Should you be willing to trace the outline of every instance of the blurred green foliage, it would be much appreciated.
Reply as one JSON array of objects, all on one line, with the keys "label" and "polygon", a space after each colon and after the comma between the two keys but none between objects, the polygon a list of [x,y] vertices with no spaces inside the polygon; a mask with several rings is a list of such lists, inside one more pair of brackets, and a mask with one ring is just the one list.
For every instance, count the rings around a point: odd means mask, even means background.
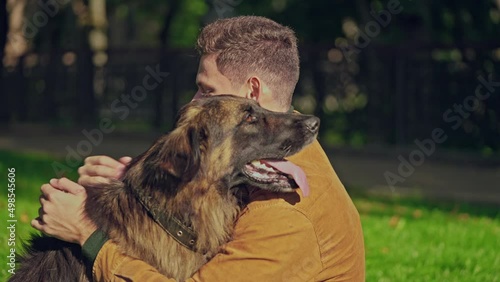
[{"label": "blurred green foliage", "polygon": [[[79,117],[87,113],[92,123],[99,118],[99,110],[108,107],[111,101],[134,86],[131,78],[140,79],[145,64],[158,63],[173,74],[167,85],[154,91],[144,107],[142,121],[157,129],[171,126],[173,122],[160,113],[164,108],[174,114],[182,101],[188,101],[194,90],[195,64],[182,61],[187,57],[195,57],[193,47],[201,27],[218,18],[240,15],[256,15],[269,17],[295,30],[299,39],[302,65],[302,72],[293,105],[302,112],[314,114],[322,119],[321,137],[327,145],[360,147],[370,144],[412,146],[415,138],[427,138],[434,128],[448,126],[443,121],[443,113],[475,92],[478,77],[499,73],[500,55],[500,3],[494,0],[473,1],[347,0],[317,0],[311,1],[289,0],[204,0],[128,1],[108,0],[106,4],[108,27],[110,65],[101,72],[77,65],[84,59],[78,58],[76,65],[55,66],[59,59],[49,58],[60,51],[82,48],[84,36],[80,28],[81,22],[69,4],[40,29],[36,37],[31,43],[34,51],[44,53],[38,57],[25,58],[25,69],[8,72],[4,83],[14,90],[7,91],[6,105],[0,105],[0,123],[41,121],[70,126],[86,124]],[[473,150],[484,156],[496,156],[500,151],[500,99],[497,91],[487,101],[483,101],[459,129],[446,131],[450,138],[443,146],[454,149]],[[28,2],[25,15],[28,20],[41,8],[34,2]],[[368,36],[366,46],[360,47],[363,36],[370,33],[366,28],[375,24],[380,26],[373,36]],[[351,61],[347,59],[344,43],[355,51]],[[102,75],[103,85],[92,88],[87,85],[96,85],[97,74]],[[394,5],[400,8],[400,12],[391,14],[387,12]],[[125,85],[113,89],[113,78]],[[385,24],[380,24],[380,16],[384,17]],[[91,93],[96,89],[100,89],[100,93]],[[89,112],[88,107],[97,109]]]}]

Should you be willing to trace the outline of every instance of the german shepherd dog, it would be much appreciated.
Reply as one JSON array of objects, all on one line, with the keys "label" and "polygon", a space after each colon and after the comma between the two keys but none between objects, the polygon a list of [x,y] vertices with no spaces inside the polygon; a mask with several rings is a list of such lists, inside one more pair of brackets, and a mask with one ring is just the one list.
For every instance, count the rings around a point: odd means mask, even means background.
[{"label": "german shepherd dog", "polygon": [[[159,138],[146,152],[132,160],[121,181],[115,181],[105,187],[87,187],[86,212],[100,230],[104,231],[123,253],[143,260],[167,276],[182,281],[189,277],[219,251],[220,246],[231,239],[234,224],[241,208],[245,203],[245,187],[252,187],[279,192],[291,192],[300,187],[306,195],[307,188],[305,183],[293,179],[294,172],[283,158],[296,153],[316,138],[319,124],[319,118],[300,114],[272,112],[262,108],[253,100],[226,95],[195,100],[180,110],[175,130]],[[31,240],[16,272],[9,280],[19,282],[48,281],[53,282],[92,281],[91,270],[86,269],[80,246],[44,236],[38,236]]]}]

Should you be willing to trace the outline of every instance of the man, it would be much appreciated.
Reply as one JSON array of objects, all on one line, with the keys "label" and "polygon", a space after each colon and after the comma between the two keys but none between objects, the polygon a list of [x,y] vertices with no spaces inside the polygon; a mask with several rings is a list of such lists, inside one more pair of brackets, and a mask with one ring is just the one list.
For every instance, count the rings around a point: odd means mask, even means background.
[{"label": "man", "polygon": [[[220,253],[193,275],[190,281],[364,281],[364,245],[359,216],[352,202],[330,164],[320,144],[316,141],[289,159],[305,171],[311,190],[308,198],[296,193],[281,194],[257,190],[250,194],[250,202],[242,211],[236,223],[233,239],[223,247]],[[290,110],[292,95],[299,76],[299,62],[296,38],[292,30],[263,17],[246,16],[216,21],[204,28],[198,39],[198,48],[202,54],[196,81],[198,89],[195,99],[208,95],[216,95],[229,93],[255,100],[263,107],[270,110],[284,112]],[[31,222],[34,227],[48,234],[83,246],[83,250],[93,267],[94,278],[99,281],[172,281],[158,273],[154,268],[139,260],[121,254],[114,243],[106,240],[105,236],[87,218],[83,211],[86,195],[83,187],[66,179],[54,180],[42,186],[40,217]],[[117,161],[105,156],[87,158],[84,166],[79,169],[81,185],[97,185],[111,178],[119,178],[129,158],[123,158]]]}]

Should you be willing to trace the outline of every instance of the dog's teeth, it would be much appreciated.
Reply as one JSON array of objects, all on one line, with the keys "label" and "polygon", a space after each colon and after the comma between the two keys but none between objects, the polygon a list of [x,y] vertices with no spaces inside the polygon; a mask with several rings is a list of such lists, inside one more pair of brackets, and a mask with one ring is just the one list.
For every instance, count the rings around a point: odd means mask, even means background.
[{"label": "dog's teeth", "polygon": [[253,169],[254,170],[260,170],[260,172],[255,171],[254,173],[259,173],[259,176],[257,177],[262,177],[269,178],[270,176],[269,174],[273,175],[274,174],[278,172],[275,168],[260,160],[255,160],[250,163],[250,165]]},{"label": "dog's teeth", "polygon": [[254,174],[255,177],[260,178],[264,178],[265,176],[257,172]]},{"label": "dog's teeth", "polygon": [[253,161],[251,164],[256,168],[263,169],[268,169],[269,167],[260,161],[258,159],[257,161]]},{"label": "dog's teeth", "polygon": [[262,167],[262,163],[258,160],[254,161],[252,161],[251,164],[255,167],[259,168]]}]

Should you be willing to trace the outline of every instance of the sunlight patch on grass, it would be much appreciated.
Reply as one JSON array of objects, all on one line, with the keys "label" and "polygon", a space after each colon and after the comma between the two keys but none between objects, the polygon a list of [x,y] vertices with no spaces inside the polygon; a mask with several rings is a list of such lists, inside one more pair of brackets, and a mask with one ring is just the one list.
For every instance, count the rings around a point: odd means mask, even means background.
[{"label": "sunlight patch on grass", "polygon": [[474,215],[454,209],[446,210],[433,207],[426,203],[406,205],[357,198],[355,202],[361,215],[365,239],[367,276],[367,281],[499,281],[500,249],[500,218],[481,215]]}]

